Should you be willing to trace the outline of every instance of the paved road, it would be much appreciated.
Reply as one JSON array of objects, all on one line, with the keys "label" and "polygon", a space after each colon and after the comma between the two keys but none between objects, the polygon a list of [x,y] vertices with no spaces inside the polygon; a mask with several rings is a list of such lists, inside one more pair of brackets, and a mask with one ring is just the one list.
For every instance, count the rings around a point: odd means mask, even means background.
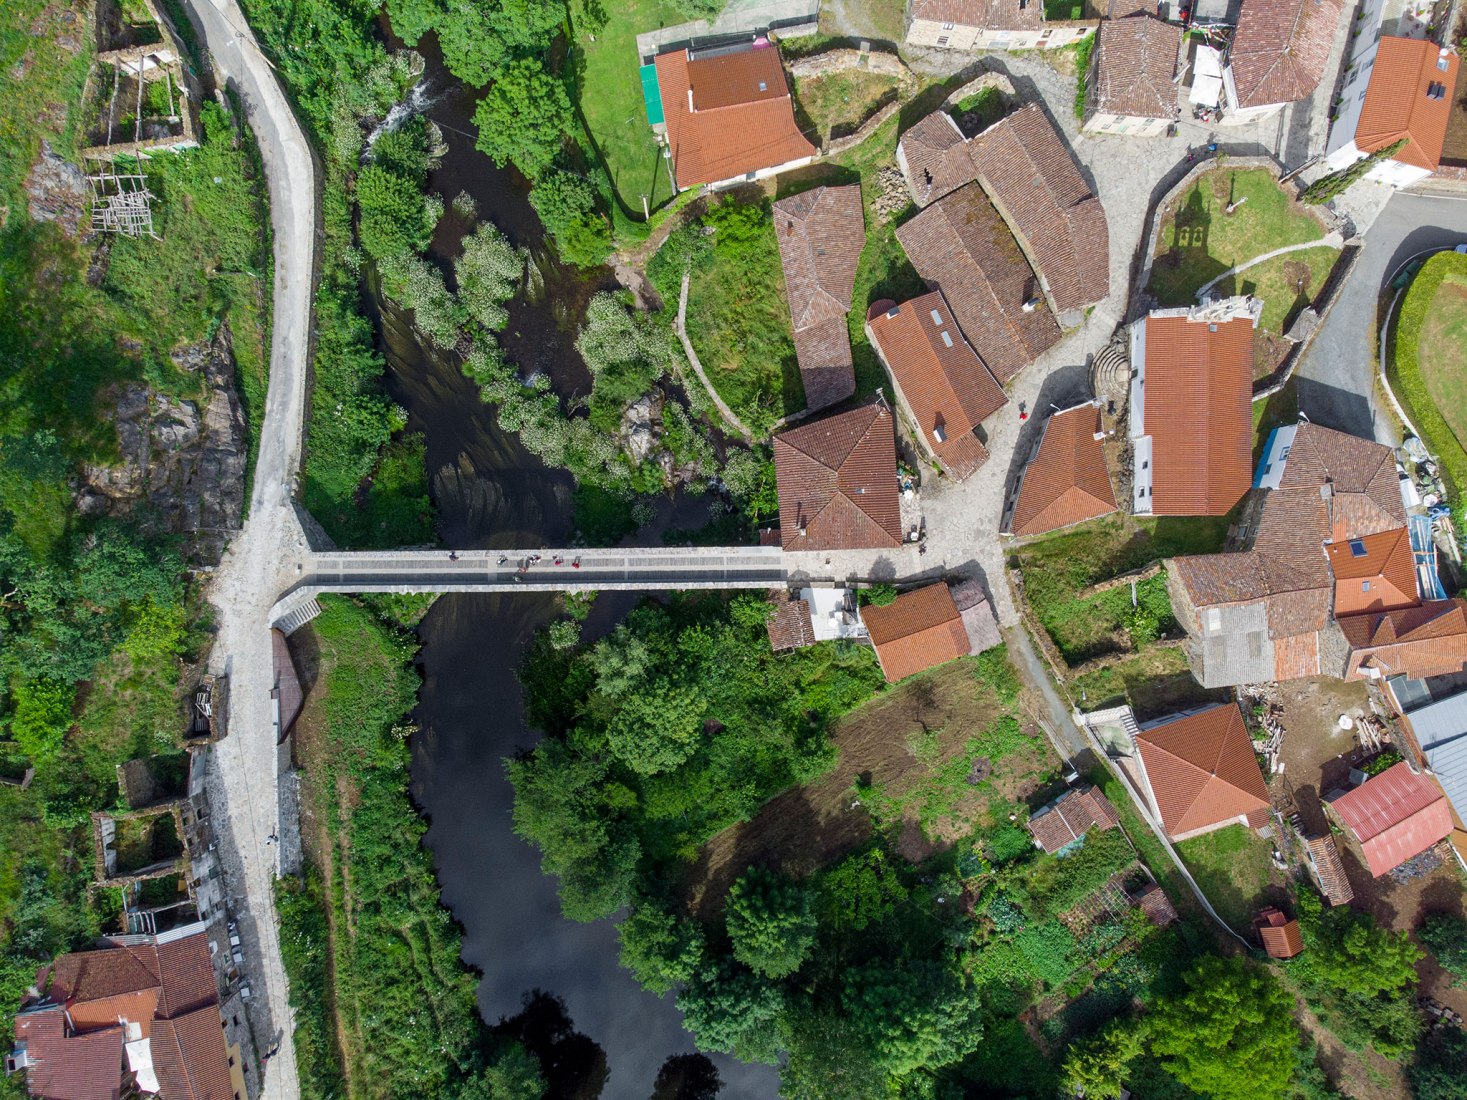
[{"label": "paved road", "polygon": [[269,702],[273,679],[268,615],[273,598],[291,582],[286,563],[306,546],[292,504],[294,480],[300,466],[308,360],[316,220],[316,182],[310,149],[271,67],[261,53],[235,0],[184,0],[211,58],[216,81],[237,92],[259,147],[269,191],[274,263],[270,376],[248,521],[216,571],[209,597],[219,610],[219,633],[210,664],[213,671],[229,675],[227,736],[215,747],[209,794],[227,888],[245,951],[244,980],[252,987],[249,1011],[258,1051],[276,1049],[264,1070],[262,1096],[269,1100],[295,1100],[299,1093],[287,983],[281,959],[273,902],[273,879],[282,865],[293,867],[298,859],[298,839],[281,823],[279,769]]},{"label": "paved road", "polygon": [[1392,198],[1365,234],[1366,247],[1325,324],[1302,359],[1296,376],[1302,411],[1317,423],[1391,444],[1399,442],[1399,430],[1393,416],[1384,411],[1375,385],[1379,326],[1378,298],[1389,279],[1403,262],[1420,252],[1454,245],[1467,238],[1467,200],[1449,197],[1399,194]]}]

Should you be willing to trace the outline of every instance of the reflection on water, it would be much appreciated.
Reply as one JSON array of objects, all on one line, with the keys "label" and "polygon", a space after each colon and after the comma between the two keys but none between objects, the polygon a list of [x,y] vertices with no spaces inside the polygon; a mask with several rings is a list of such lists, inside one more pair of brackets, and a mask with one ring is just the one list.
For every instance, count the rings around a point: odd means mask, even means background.
[{"label": "reflection on water", "polygon": [[[526,640],[556,612],[552,595],[452,595],[439,601],[420,627],[423,678],[412,764],[413,793],[431,824],[425,840],[434,854],[444,901],[464,927],[464,959],[484,973],[477,997],[485,1020],[521,1037],[544,1058],[554,1099],[693,1100],[775,1096],[778,1081],[769,1067],[747,1067],[725,1057],[699,1058],[672,1002],[646,993],[617,963],[617,940],[612,923],[577,924],[561,917],[554,880],[540,874],[538,854],[512,832],[513,794],[501,761],[538,738],[526,727],[516,669]],[[380,319],[392,397],[409,411],[411,430],[425,432],[430,483],[443,542],[454,547],[565,546],[573,532],[572,479],[562,471],[548,469],[499,426],[453,358],[420,346],[408,321],[389,305],[381,306]],[[449,152],[429,183],[449,202],[462,190],[475,197],[480,213],[534,253],[545,291],[513,306],[505,350],[523,371],[547,370],[560,393],[586,392],[589,378],[573,347],[576,323],[597,284],[559,266],[547,252],[520,180],[472,149],[472,94],[462,91],[436,97],[429,113],[442,126]],[[664,525],[696,526],[705,509],[701,501],[667,500],[643,539],[656,541]],[[603,594],[585,628],[588,639],[606,632],[636,603],[633,595]],[[451,257],[466,227],[449,215],[434,240],[441,257]],[[452,88],[431,39],[420,45],[434,87]]]}]

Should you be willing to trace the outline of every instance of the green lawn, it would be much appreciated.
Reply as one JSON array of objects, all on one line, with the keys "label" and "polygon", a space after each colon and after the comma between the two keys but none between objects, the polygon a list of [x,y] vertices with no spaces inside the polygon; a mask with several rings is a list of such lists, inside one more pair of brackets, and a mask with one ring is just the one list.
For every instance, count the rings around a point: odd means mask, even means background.
[{"label": "green lawn", "polygon": [[847,0],[839,9],[823,4],[820,16],[820,29],[823,35],[838,37],[850,36],[865,37],[896,44],[903,40],[905,29],[905,0]]},{"label": "green lawn", "polygon": [[1068,683],[1068,690],[1075,706],[1085,712],[1128,704],[1142,720],[1166,716],[1191,707],[1226,701],[1228,693],[1203,689],[1190,671],[1184,648],[1153,646],[1128,659],[1072,677]]},{"label": "green lawn", "polygon": [[[73,156],[78,142],[80,112],[67,110],[80,96],[94,48],[93,37],[82,16],[45,0],[7,0],[0,18],[0,68],[8,77],[0,82],[0,206],[9,205],[24,217],[25,199],[20,186],[40,152],[40,142],[46,139],[61,156]],[[59,44],[64,37],[79,44],[74,52]]]},{"label": "green lawn", "polygon": [[671,0],[619,0],[612,4],[598,5],[608,18],[604,26],[595,31],[580,10],[575,13],[577,51],[583,63],[579,73],[579,102],[592,137],[599,149],[623,205],[640,219],[644,194],[653,209],[673,197],[673,189],[646,115],[639,75],[639,62],[635,42],[637,34],[688,21],[689,17]]},{"label": "green lawn", "polygon": [[[1275,182],[1273,175],[1264,169],[1233,170],[1224,166],[1202,176],[1163,217],[1149,289],[1163,307],[1194,304],[1196,290],[1231,268],[1280,247],[1317,240],[1325,235],[1320,223]],[[1253,278],[1262,291],[1269,285],[1282,290],[1282,269],[1278,280],[1267,285],[1252,272],[1244,273],[1243,281]],[[1224,211],[1230,203],[1241,203],[1230,216]]]},{"label": "green lawn", "polygon": [[1267,332],[1282,333],[1304,307],[1316,298],[1339,256],[1338,249],[1320,247],[1273,258],[1219,282],[1215,290],[1218,295],[1244,294],[1262,299],[1264,306],[1260,327]]},{"label": "green lawn", "polygon": [[1467,256],[1448,251],[1431,257],[1417,274],[1401,302],[1400,313],[1392,329],[1393,347],[1388,363],[1393,391],[1425,438],[1428,448],[1438,456],[1455,497],[1467,483],[1467,455],[1462,442],[1467,425],[1463,402],[1467,389],[1467,378],[1462,371],[1467,362],[1462,343],[1467,329]]},{"label": "green lawn", "polygon": [[1288,892],[1286,877],[1275,869],[1271,861],[1272,842],[1242,825],[1234,824],[1207,834],[1177,843],[1175,847],[1205,895],[1221,917],[1238,932],[1248,928],[1255,910],[1275,901]]}]

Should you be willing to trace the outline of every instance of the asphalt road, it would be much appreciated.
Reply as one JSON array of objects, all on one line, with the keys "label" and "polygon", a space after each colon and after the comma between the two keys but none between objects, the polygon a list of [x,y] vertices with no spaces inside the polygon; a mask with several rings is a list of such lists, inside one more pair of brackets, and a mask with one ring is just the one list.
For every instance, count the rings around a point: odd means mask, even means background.
[{"label": "asphalt road", "polygon": [[1383,411],[1376,387],[1381,292],[1401,264],[1420,252],[1454,246],[1467,239],[1467,198],[1397,194],[1388,203],[1365,235],[1366,247],[1327,320],[1301,362],[1296,375],[1301,411],[1316,423],[1390,444],[1399,442],[1398,426],[1388,410]]}]

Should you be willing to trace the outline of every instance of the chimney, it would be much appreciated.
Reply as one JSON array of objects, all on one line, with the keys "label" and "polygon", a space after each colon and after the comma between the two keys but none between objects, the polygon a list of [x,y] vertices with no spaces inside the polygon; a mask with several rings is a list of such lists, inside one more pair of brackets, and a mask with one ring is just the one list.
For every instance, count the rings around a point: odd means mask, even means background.
[{"label": "chimney", "polygon": [[690,113],[694,112],[693,95],[693,89],[689,86],[688,93],[688,109]]}]

